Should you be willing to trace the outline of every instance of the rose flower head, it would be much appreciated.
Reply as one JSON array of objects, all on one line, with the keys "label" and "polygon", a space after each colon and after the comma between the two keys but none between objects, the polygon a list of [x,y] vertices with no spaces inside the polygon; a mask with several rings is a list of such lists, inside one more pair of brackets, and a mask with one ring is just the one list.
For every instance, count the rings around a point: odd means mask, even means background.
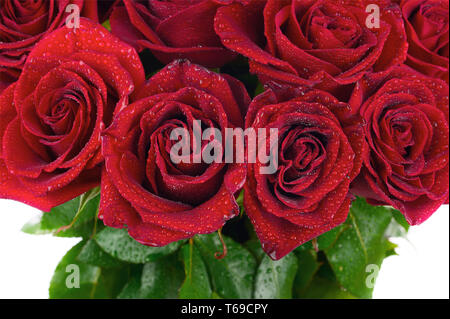
[{"label": "rose flower head", "polygon": [[416,70],[432,77],[440,78],[448,83],[449,79],[449,0],[405,0],[401,2],[401,8],[405,21],[405,25],[409,44],[407,64]]},{"label": "rose flower head", "polygon": [[30,54],[19,80],[7,88],[0,97],[0,197],[17,200],[46,211],[76,197],[94,187],[100,183],[100,166],[103,161],[100,138],[102,130],[109,125],[115,111],[127,105],[132,97],[134,90],[139,88],[145,81],[144,71],[138,56],[134,49],[109,33],[98,24],[82,18],[79,29],[61,28],[47,36],[37,44]]},{"label": "rose flower head", "polygon": [[384,70],[391,66],[403,63],[406,58],[407,46],[406,35],[399,6],[389,1],[357,0],[269,0],[265,1],[255,0],[247,4],[236,3],[219,9],[216,19],[216,31],[225,46],[249,58],[251,72],[256,73],[263,82],[272,81],[297,85],[316,85],[323,89],[344,95],[342,85],[352,84],[362,77],[365,72]]},{"label": "rose flower head", "polygon": [[448,201],[449,187],[449,148],[449,95],[448,86],[444,81],[427,77],[403,65],[382,73],[366,75],[357,85],[353,93],[350,103],[354,111],[359,112],[366,122],[365,135],[370,151],[364,158],[364,165],[360,175],[353,184],[353,192],[366,198],[371,204],[391,205],[402,212],[409,224],[414,225],[422,223],[428,218],[443,204]]},{"label": "rose flower head", "polygon": [[359,173],[362,163],[362,155],[365,149],[362,123],[359,117],[350,115],[348,104],[339,101],[329,93],[323,91],[301,87],[296,88],[283,85],[270,84],[267,90],[252,101],[246,119],[246,127],[274,129],[278,129],[278,141],[273,154],[278,157],[278,169],[269,175],[261,171],[262,162],[258,159],[254,164],[248,163],[247,181],[244,188],[244,207],[255,228],[264,250],[274,260],[280,259],[298,246],[343,223],[348,215],[351,199],[349,192],[350,183]]},{"label": "rose flower head", "polygon": [[[230,76],[218,74],[184,60],[177,60],[167,66],[151,78],[140,92],[140,99],[125,108],[115,116],[112,124],[105,132],[103,138],[103,150],[106,166],[102,176],[101,197],[99,216],[107,226],[119,228],[127,227],[129,234],[141,244],[156,246],[162,246],[174,241],[191,237],[197,234],[211,233],[223,226],[225,222],[239,213],[239,207],[234,198],[245,183],[245,163],[228,163],[221,160],[208,163],[202,159],[194,160],[196,145],[204,152],[208,144],[203,139],[208,129],[217,129],[223,137],[226,128],[243,127],[244,117],[250,100],[242,83]],[[181,129],[188,136],[190,143],[182,161],[173,161],[173,150],[179,140],[172,135]],[[202,141],[194,139],[195,123],[200,123],[198,128],[203,131]]]}]

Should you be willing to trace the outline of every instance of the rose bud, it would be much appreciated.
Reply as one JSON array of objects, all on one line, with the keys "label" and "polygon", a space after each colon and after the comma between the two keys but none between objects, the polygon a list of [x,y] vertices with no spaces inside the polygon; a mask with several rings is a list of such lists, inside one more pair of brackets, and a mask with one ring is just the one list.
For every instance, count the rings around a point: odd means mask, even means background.
[{"label": "rose bud", "polygon": [[409,46],[408,53],[407,64],[420,72],[430,76],[442,79],[448,83],[449,79],[449,0],[405,0],[401,2],[401,7],[405,23]]},{"label": "rose bud", "polygon": [[[374,70],[379,71],[404,62],[406,58],[407,45],[405,32],[400,10],[398,5],[385,1],[373,0],[360,1],[348,0],[306,0],[302,1],[286,0],[255,0],[246,5],[237,3],[218,9],[215,25],[216,31],[225,46],[249,58],[250,62],[250,71],[257,74],[262,82],[272,81],[297,85],[316,86],[345,97],[345,90],[342,85],[352,84],[362,77],[365,72]],[[378,4],[376,11],[368,5]],[[375,17],[379,10],[379,18]]]},{"label": "rose bud", "polygon": [[278,129],[278,139],[273,156],[278,156],[278,168],[273,174],[267,174],[261,171],[263,165],[259,158],[254,164],[248,163],[247,181],[244,187],[244,208],[252,222],[265,252],[274,260],[280,259],[298,246],[332,229],[345,221],[349,211],[351,200],[349,193],[349,185],[358,174],[362,164],[362,156],[365,146],[361,119],[357,116],[351,116],[348,104],[340,102],[333,96],[323,91],[301,87],[295,88],[287,86],[269,85],[268,89],[253,100],[246,118],[246,127],[257,129]]},{"label": "rose bud", "polygon": [[0,97],[0,197],[17,200],[46,211],[76,197],[94,187],[100,183],[102,158],[100,136],[102,129],[110,124],[114,111],[128,104],[135,88],[139,88],[145,81],[144,71],[137,54],[133,48],[119,40],[98,24],[81,18],[80,29],[61,28],[47,36],[37,44],[30,54],[19,80],[4,91]]},{"label": "rose bud", "polygon": [[148,48],[161,62],[166,64],[176,59],[186,58],[192,62],[208,67],[220,67],[235,57],[234,53],[224,47],[214,30],[214,20],[218,8],[231,2],[230,0],[203,0],[185,1],[171,0],[167,1],[153,0],[140,1],[132,0],[123,0],[121,4],[116,5],[110,17],[111,30],[118,37],[134,46],[139,51]]},{"label": "rose bud", "polygon": [[[245,163],[229,163],[221,160],[206,164],[204,160],[195,161],[194,141],[185,156],[185,160],[178,162],[173,161],[173,148],[178,142],[172,138],[173,133],[180,129],[186,132],[189,137],[194,135],[194,121],[200,121],[205,133],[207,128],[217,129],[223,137],[225,128],[243,127],[244,118],[250,99],[242,83],[232,77],[211,72],[204,68],[186,61],[175,61],[150,78],[140,93],[141,99],[131,104],[115,116],[112,124],[105,132],[103,138],[103,150],[106,166],[102,176],[101,197],[99,216],[107,226],[119,228],[127,227],[130,235],[139,242],[146,245],[162,246],[174,241],[191,237],[197,234],[211,233],[223,226],[225,222],[239,213],[239,207],[234,198],[245,182]],[[204,153],[205,145],[203,141],[197,144]]]},{"label": "rose bud", "polygon": [[70,12],[66,12],[67,5],[76,4],[80,10],[81,16],[87,17],[96,20],[96,2],[84,0],[63,0],[59,1],[53,0],[30,0],[26,1],[6,0],[2,0],[0,8],[0,92],[17,79],[22,69],[28,54],[33,48],[35,44],[48,34],[65,24],[66,18]]},{"label": "rose bud", "polygon": [[390,205],[402,212],[410,225],[420,224],[428,218],[444,203],[448,200],[449,188],[448,144],[449,140],[449,97],[447,84],[443,81],[426,77],[407,67],[403,66],[377,74],[369,74],[359,81],[352,96],[350,103],[354,111],[359,112],[367,123],[365,127],[365,135],[370,151],[364,158],[364,165],[360,175],[353,184],[352,189],[355,194],[365,197],[371,204]]}]

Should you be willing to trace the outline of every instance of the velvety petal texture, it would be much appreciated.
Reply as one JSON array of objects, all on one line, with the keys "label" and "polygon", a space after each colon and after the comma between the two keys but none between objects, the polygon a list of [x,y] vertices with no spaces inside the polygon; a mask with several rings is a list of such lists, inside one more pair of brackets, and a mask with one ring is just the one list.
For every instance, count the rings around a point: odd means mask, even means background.
[{"label": "velvety petal texture", "polygon": [[163,1],[157,0],[123,0],[115,5],[110,17],[112,32],[124,41],[128,42],[140,51],[147,47],[162,62],[166,64],[176,59],[188,59],[192,62],[208,67],[219,67],[234,58],[235,54],[223,46],[214,29],[214,21],[217,9],[233,2],[243,2],[244,0],[176,0]]},{"label": "velvety petal texture", "polygon": [[[211,233],[223,226],[225,222],[239,213],[239,208],[234,197],[244,185],[246,173],[244,163],[232,163],[228,164],[223,161],[208,163],[194,160],[194,121],[201,121],[202,131],[208,128],[217,128],[224,137],[226,128],[243,127],[245,115],[250,99],[242,84],[229,76],[225,77],[184,60],[180,60],[172,63],[150,78],[139,94],[140,99],[125,108],[115,116],[112,125],[103,133],[103,153],[105,158],[106,168],[102,182],[101,202],[99,216],[108,227],[127,227],[130,235],[138,241],[146,245],[161,246],[177,240],[189,238],[196,234]],[[185,154],[191,161],[172,162],[171,149],[177,141],[170,138],[173,129],[183,128],[192,138],[189,154]],[[207,142],[203,141],[198,144],[202,152],[207,146]]]},{"label": "velvety petal texture", "polygon": [[364,165],[360,175],[353,184],[353,192],[368,199],[373,204],[391,205],[401,211],[411,225],[420,224],[428,218],[443,204],[448,200],[449,190],[449,148],[449,89],[447,84],[443,81],[426,77],[406,66],[402,66],[383,73],[366,75],[357,85],[353,93],[350,103],[354,112],[359,112],[366,122],[365,130],[366,142],[371,150],[364,158]]},{"label": "velvety petal texture", "polygon": [[401,8],[405,23],[409,46],[407,64],[422,73],[449,82],[449,0],[403,0],[401,3]]},{"label": "velvety petal texture", "polygon": [[6,89],[0,97],[0,111],[1,115],[0,136],[1,143],[0,164],[1,174],[0,197],[18,200],[45,211],[76,197],[99,184],[103,158],[101,152],[101,131],[110,124],[116,108],[121,108],[129,103],[134,91],[142,86],[145,80],[143,68],[134,49],[109,33],[102,26],[83,18],[78,29],[61,28],[47,36],[37,44],[30,54],[18,81]]},{"label": "velvety petal texture", "polygon": [[79,6],[81,16],[97,21],[96,10],[96,5],[97,1],[81,0],[27,0],[23,1],[13,0],[2,0],[0,6],[0,92],[6,87],[17,79],[23,67],[28,54],[33,48],[37,42],[51,32],[64,25],[67,17],[69,13],[65,11],[68,5],[74,4]]},{"label": "velvety petal texture", "polygon": [[258,157],[255,164],[248,163],[248,173],[244,191],[244,202],[245,210],[252,222],[265,252],[273,259],[280,259],[298,246],[343,223],[347,217],[351,200],[349,193],[350,182],[358,175],[362,164],[362,156],[365,150],[362,122],[359,116],[351,116],[348,104],[340,102],[333,96],[323,91],[299,87],[281,86],[270,83],[268,89],[253,100],[246,118],[246,127],[257,129],[278,129],[278,155],[278,168],[274,174],[265,174],[260,170],[263,165]]},{"label": "velvety petal texture", "polygon": [[[391,66],[403,63],[406,59],[407,45],[406,36],[400,9],[398,5],[389,1],[341,0],[306,0],[302,1],[288,0],[255,0],[245,4],[237,3],[218,9],[215,25],[216,31],[225,46],[249,58],[251,71],[259,75],[261,82],[274,81],[296,85],[310,85],[342,95],[345,86],[354,83],[367,72],[385,70]],[[380,9],[380,28],[368,28],[367,24],[368,14],[365,10],[369,4],[378,4]]]}]

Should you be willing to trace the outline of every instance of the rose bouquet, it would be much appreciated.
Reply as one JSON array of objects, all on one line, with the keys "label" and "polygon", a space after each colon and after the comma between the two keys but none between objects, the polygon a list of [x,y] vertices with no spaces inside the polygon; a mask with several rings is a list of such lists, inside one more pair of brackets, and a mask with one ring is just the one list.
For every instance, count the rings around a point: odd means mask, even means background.
[{"label": "rose bouquet", "polygon": [[50,285],[50,298],[371,298],[377,272],[385,257],[395,254],[395,246],[388,238],[405,234],[410,226],[423,223],[449,199],[449,91],[449,2],[445,0],[215,0],[25,1],[0,0],[0,198],[19,201],[44,211],[39,220],[23,226],[26,233],[80,238],[80,242],[65,255],[56,269]]}]

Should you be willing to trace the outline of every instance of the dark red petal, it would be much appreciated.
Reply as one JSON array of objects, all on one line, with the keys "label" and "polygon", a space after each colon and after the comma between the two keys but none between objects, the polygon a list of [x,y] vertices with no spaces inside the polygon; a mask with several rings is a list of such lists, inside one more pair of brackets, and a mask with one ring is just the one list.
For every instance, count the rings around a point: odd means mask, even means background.
[{"label": "dark red petal", "polygon": [[244,189],[244,203],[245,209],[253,224],[256,232],[262,244],[263,249],[272,259],[276,260],[280,259],[302,244],[343,223],[347,216],[351,202],[350,199],[346,199],[336,214],[332,222],[323,226],[314,228],[306,228],[297,226],[283,219],[267,213],[254,196],[251,188],[247,183]]},{"label": "dark red petal", "polygon": [[70,57],[77,52],[88,51],[95,51],[99,53],[111,54],[111,52],[114,52],[120,63],[130,74],[132,77],[136,88],[140,87],[143,83],[145,79],[144,71],[138,55],[134,49],[128,45],[122,42],[117,38],[108,32],[105,28],[86,19],[81,18],[80,27],[76,29],[76,33],[73,29],[65,28],[61,28],[45,37],[43,40],[38,43],[30,54],[28,59],[48,55],[54,55],[62,57]]},{"label": "dark red petal", "polygon": [[0,158],[2,158],[3,140],[4,133],[6,129],[9,124],[17,115],[16,110],[13,103],[15,84],[10,85],[5,91],[1,93],[0,98]]},{"label": "dark red petal", "polygon": [[110,17],[111,32],[116,36],[131,45],[140,52],[141,48],[138,43],[139,40],[143,40],[147,38],[152,40],[152,42],[162,44],[162,42],[154,32],[154,31],[147,26],[144,22],[141,22],[142,18],[131,9],[128,12],[126,8],[127,7],[115,6]]},{"label": "dark red petal", "polygon": [[175,231],[149,223],[144,223],[140,218],[138,214],[135,210],[119,193],[112,182],[110,177],[103,171],[102,176],[101,199],[99,210],[99,216],[107,226],[118,228],[128,227],[129,235],[142,244],[156,246],[163,246],[175,241],[191,237],[193,235],[182,232]]},{"label": "dark red petal", "polygon": [[230,61],[235,57],[234,53],[222,47],[209,47],[205,46],[193,47],[171,47],[164,45],[156,44],[143,40],[137,42],[142,46],[150,49],[157,58],[164,63],[167,64],[179,59],[187,59],[195,63],[211,68],[215,68],[220,67]]},{"label": "dark red petal", "polygon": [[261,5],[265,5],[263,1],[254,1],[251,6],[246,7],[236,3],[231,5],[222,7],[218,9],[215,21],[215,30],[220,37],[224,45],[232,50],[242,54],[262,64],[270,64],[286,72],[295,73],[295,70],[287,63],[274,57],[265,51],[260,47],[262,39],[259,38],[258,33],[262,26],[262,21],[259,21],[262,8]]}]

